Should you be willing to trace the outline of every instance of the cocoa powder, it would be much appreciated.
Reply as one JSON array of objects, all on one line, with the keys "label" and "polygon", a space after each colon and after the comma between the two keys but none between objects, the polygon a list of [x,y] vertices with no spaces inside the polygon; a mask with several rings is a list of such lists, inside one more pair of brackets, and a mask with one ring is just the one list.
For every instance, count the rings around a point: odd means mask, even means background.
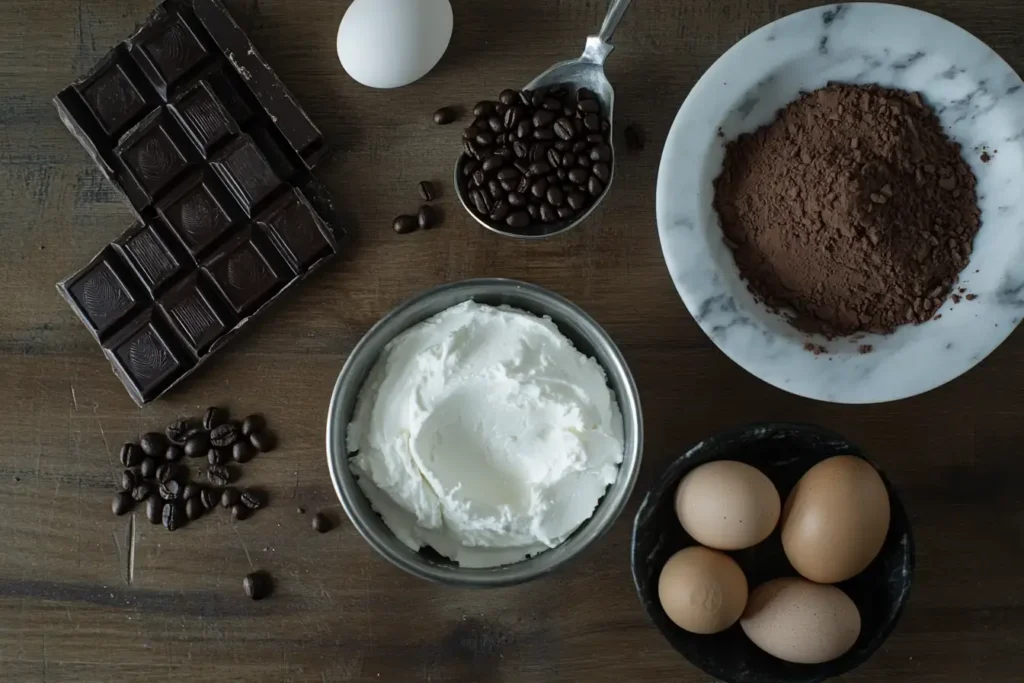
[{"label": "cocoa powder", "polygon": [[805,95],[782,110],[773,123],[727,144],[723,173],[716,179],[714,204],[727,242],[752,293],[772,308],[795,313],[792,322],[799,329],[834,337],[863,332],[889,333],[900,325],[921,323],[933,317],[969,261],[974,237],[980,226],[975,177],[963,158],[960,146],[947,137],[937,117],[918,94],[872,86],[832,85]]}]

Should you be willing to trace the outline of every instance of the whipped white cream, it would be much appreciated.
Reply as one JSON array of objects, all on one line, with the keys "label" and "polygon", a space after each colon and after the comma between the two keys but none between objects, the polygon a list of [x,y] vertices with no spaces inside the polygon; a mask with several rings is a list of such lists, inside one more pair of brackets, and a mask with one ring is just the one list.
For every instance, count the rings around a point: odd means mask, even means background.
[{"label": "whipped white cream", "polygon": [[600,364],[577,351],[551,320],[505,306],[497,308],[469,301],[455,306],[404,332],[386,346],[361,390],[347,436],[350,465],[362,490],[396,536],[413,550],[428,546],[466,567],[490,567],[516,562],[561,543],[591,516],[608,486],[615,480],[623,455],[623,420]]}]

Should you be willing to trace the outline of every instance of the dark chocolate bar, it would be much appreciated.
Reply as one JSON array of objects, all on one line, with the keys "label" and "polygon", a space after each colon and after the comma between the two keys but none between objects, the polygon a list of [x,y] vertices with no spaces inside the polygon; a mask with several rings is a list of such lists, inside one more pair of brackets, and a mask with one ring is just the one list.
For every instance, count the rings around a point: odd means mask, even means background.
[{"label": "dark chocolate bar", "polygon": [[168,0],[157,7],[134,34],[109,52],[89,75],[65,89],[53,100],[63,121],[129,203],[139,219],[77,273],[58,284],[59,290],[94,336],[137,404],[154,400],[197,367],[285,291],[336,254],[345,232],[338,226],[329,197],[310,171],[328,152],[323,137],[218,0]]}]

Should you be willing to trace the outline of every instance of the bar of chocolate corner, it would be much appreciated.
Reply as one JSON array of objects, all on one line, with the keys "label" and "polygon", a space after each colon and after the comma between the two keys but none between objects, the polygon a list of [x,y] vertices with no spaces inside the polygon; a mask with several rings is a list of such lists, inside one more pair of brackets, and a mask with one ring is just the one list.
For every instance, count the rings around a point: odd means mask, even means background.
[{"label": "bar of chocolate corner", "polygon": [[328,152],[323,137],[218,0],[168,0],[155,9],[132,36],[113,48],[86,77],[66,88],[53,100],[63,121],[133,208],[138,220],[97,254],[82,270],[57,284],[59,291],[92,334],[134,400],[141,405],[155,399],[188,376],[234,337],[248,321],[264,312],[281,295],[336,254],[344,236],[325,188],[309,172]]}]

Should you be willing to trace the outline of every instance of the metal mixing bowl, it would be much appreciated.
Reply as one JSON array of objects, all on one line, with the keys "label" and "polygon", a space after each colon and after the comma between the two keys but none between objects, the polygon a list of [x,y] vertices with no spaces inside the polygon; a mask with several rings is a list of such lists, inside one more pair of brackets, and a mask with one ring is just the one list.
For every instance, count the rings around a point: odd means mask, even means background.
[{"label": "metal mixing bowl", "polygon": [[[402,304],[377,323],[356,346],[341,370],[330,402],[326,439],[328,464],[334,487],[349,518],[370,545],[395,565],[419,577],[448,584],[483,587],[494,587],[522,583],[550,573],[570,561],[602,536],[620,515],[634,486],[641,462],[643,434],[640,402],[636,386],[624,358],[606,332],[582,310],[565,299],[538,286],[506,279],[477,279],[437,287]],[[507,305],[541,316],[548,316],[581,352],[596,359],[606,372],[609,386],[617,397],[624,421],[624,455],[617,480],[610,486],[592,516],[561,545],[514,564],[484,569],[464,568],[426,549],[416,553],[397,539],[368,502],[349,467],[345,443],[346,431],[362,385],[385,345],[403,331],[467,299],[490,305]]]}]

